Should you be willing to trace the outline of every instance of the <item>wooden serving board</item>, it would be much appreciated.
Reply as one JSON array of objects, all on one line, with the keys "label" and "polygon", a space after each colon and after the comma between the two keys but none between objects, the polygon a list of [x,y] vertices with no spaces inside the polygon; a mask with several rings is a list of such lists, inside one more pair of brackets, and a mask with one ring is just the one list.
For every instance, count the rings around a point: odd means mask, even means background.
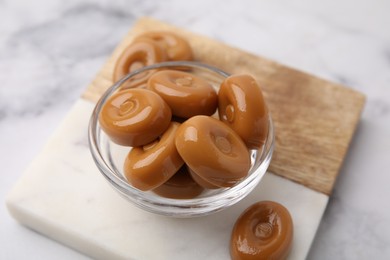
[{"label": "wooden serving board", "polygon": [[191,45],[196,60],[213,65],[222,69],[229,73],[248,73],[253,75],[261,85],[274,122],[276,137],[275,150],[270,167],[271,172],[294,181],[319,192],[330,195],[362,111],[365,101],[365,96],[358,92],[338,84],[327,81],[269,60],[226,45],[222,43],[149,18],[142,18],[135,25],[119,45],[83,95],[83,98],[96,102],[107,88],[113,84],[113,71],[114,65],[120,53],[131,43],[135,36],[146,31],[161,30],[172,31],[186,38]]}]

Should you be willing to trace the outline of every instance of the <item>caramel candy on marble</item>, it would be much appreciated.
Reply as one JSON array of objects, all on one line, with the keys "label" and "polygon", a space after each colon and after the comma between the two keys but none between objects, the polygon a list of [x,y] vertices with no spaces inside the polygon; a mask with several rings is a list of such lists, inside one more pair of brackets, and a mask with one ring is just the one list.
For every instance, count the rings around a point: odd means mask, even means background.
[{"label": "caramel candy on marble", "polygon": [[195,182],[191,176],[186,166],[185,165],[180,168],[178,172],[174,174],[171,178],[164,183],[153,190],[157,194],[163,197],[174,199],[188,199],[195,198],[205,189]]},{"label": "caramel candy on marble", "polygon": [[270,201],[263,201],[254,204],[244,211],[237,220],[234,226],[231,237],[230,246],[230,253],[233,260],[261,260],[276,259],[281,260],[286,259],[292,246],[293,232],[293,224],[292,219],[288,211],[285,207],[278,203]]},{"label": "caramel candy on marble", "polygon": [[193,55],[192,50],[189,44],[185,39],[174,33],[166,31],[154,31],[150,32],[146,32],[138,36],[135,40],[136,41],[147,39],[151,39],[162,47],[166,51],[168,58],[168,60],[173,61],[177,61],[184,60],[188,61],[193,60]]},{"label": "caramel candy on marble", "polygon": [[268,110],[266,105],[260,88],[255,79],[251,76],[242,74],[244,75],[233,75],[225,79],[220,87],[218,95],[218,111],[220,120],[227,124],[235,131],[236,131],[250,149],[255,149],[259,148],[264,144],[268,134]]},{"label": "caramel candy on marble", "polygon": [[129,146],[137,146],[144,145],[154,140],[168,128],[171,118],[171,111],[169,107],[161,97],[152,91],[143,89],[128,89],[116,93],[105,102],[99,115],[99,122],[103,131],[109,136],[112,141],[120,145]]},{"label": "caramel candy on marble", "polygon": [[125,160],[124,167],[124,171],[126,178],[133,187],[144,191],[153,189],[161,185],[170,179],[180,168],[184,163],[184,162],[178,153],[175,144],[175,136],[180,124],[176,122],[171,122],[168,129],[163,133],[161,137],[146,145],[139,147],[134,147],[128,154]]},{"label": "caramel candy on marble", "polygon": [[161,96],[165,100],[172,110],[173,115],[180,117],[187,118],[197,115],[211,115],[215,113],[217,106],[217,102],[218,98],[215,90],[207,81],[202,78],[186,72],[173,70],[163,70],[152,75],[148,81],[148,89],[152,90]]},{"label": "caramel candy on marble", "polygon": [[[121,54],[118,59],[115,65],[113,77],[114,83],[121,79],[129,73],[142,68],[142,67],[152,65],[161,62],[166,61],[167,58],[165,50],[162,49],[160,45],[153,41],[149,39],[143,39],[136,42],[131,43]],[[122,84],[121,88],[128,88],[135,87],[146,82],[148,79],[156,70],[148,70],[132,77],[124,83]]]},{"label": "caramel candy on marble", "polygon": [[231,187],[246,177],[250,168],[250,156],[247,148],[241,139],[232,129],[222,122],[214,118],[207,116],[194,116],[183,123],[177,131],[176,141],[176,146],[179,153],[185,162],[191,169],[203,179],[216,186],[223,187]]}]

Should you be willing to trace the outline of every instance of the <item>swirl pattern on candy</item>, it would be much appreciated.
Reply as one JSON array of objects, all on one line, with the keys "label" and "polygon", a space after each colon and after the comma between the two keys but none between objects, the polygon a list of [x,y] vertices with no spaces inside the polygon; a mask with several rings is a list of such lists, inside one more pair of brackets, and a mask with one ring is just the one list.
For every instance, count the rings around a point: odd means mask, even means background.
[{"label": "swirl pattern on candy", "polygon": [[[144,40],[132,43],[122,52],[117,61],[115,65],[113,76],[114,83],[118,81],[124,77],[129,73],[141,68],[145,66],[152,65],[164,61],[166,61],[167,57],[166,52],[158,44],[153,41],[148,39],[144,39]],[[144,84],[147,80],[155,71],[151,70],[142,74],[140,74],[132,78],[125,82],[122,88],[129,88]]]},{"label": "swirl pattern on candy", "polygon": [[118,92],[109,98],[104,105],[99,116],[99,122],[104,132],[110,137],[112,141],[120,145],[129,146],[137,146],[144,145],[154,140],[168,128],[171,118],[171,111],[169,107],[161,97],[155,93],[151,91],[143,89],[129,89]]},{"label": "swirl pattern on candy", "polygon": [[234,226],[231,237],[230,246],[231,256],[233,260],[259,260],[278,259],[282,260],[287,258],[292,245],[293,233],[293,224],[291,216],[287,209],[282,205],[276,202],[270,201],[262,201],[254,204],[245,210],[237,220]]},{"label": "swirl pattern on candy", "polygon": [[184,39],[178,35],[171,32],[165,31],[155,31],[151,32],[147,32],[140,35],[135,39],[135,42],[146,39],[150,39],[158,44],[166,51],[168,60],[173,61],[177,61],[184,60],[188,61],[193,60],[193,55],[192,50],[188,42]]},{"label": "swirl pattern on candy", "polygon": [[196,115],[210,115],[214,114],[217,108],[217,94],[212,85],[202,78],[186,72],[171,70],[163,70],[152,75],[148,81],[148,89],[152,90],[161,96],[165,100],[172,110],[173,115],[184,118],[189,118]]},{"label": "swirl pattern on candy", "polygon": [[249,151],[239,136],[230,128],[220,121],[214,118],[206,116],[194,116],[183,123],[178,130],[176,138],[176,146],[179,153],[191,170],[208,182],[216,186],[223,187],[232,187],[247,176],[250,166],[250,160]]}]

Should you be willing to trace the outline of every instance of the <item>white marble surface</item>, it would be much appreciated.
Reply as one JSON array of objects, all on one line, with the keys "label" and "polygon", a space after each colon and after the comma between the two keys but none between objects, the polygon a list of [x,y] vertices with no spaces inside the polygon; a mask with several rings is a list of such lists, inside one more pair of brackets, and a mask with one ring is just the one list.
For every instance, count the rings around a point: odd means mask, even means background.
[{"label": "white marble surface", "polygon": [[[133,23],[137,17],[147,15],[217,39],[237,47],[336,82],[345,84],[367,95],[367,103],[358,129],[308,258],[313,259],[382,259],[390,257],[390,206],[389,199],[390,139],[390,31],[387,27],[390,23],[390,2],[386,0],[296,1],[281,0],[277,1],[205,1],[75,1],[14,1],[0,0],[0,156],[3,167],[0,185],[0,195],[2,200],[39,151],[83,90]],[[82,255],[20,226],[9,215],[4,205],[0,209],[0,259],[84,259]]]},{"label": "white marble surface", "polygon": [[24,172],[7,197],[7,205],[10,212],[19,222],[85,254],[98,259],[153,259],[157,260],[176,259],[196,260],[201,259],[220,260],[229,259],[229,241],[232,228],[239,215],[252,204],[264,200],[276,201],[287,207],[292,217],[294,226],[293,245],[288,260],[303,260],[307,255],[327,204],[329,197],[286,179],[266,172],[261,182],[250,194],[241,201],[225,210],[203,217],[184,219],[172,218],[149,213],[136,207],[120,197],[108,184],[95,165],[88,148],[87,133],[88,120],[94,107],[91,102],[80,99],[75,104],[55,132],[47,141],[44,148]]}]

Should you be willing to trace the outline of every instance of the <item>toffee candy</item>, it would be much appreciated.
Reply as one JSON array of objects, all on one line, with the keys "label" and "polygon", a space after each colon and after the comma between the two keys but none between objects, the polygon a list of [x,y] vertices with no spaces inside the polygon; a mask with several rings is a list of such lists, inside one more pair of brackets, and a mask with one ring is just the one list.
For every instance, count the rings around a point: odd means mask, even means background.
[{"label": "toffee candy", "polygon": [[[149,39],[143,39],[142,41],[140,40],[131,44],[122,52],[117,61],[115,65],[113,77],[114,82],[116,82],[125,76],[129,73],[141,68],[145,66],[152,65],[156,63],[164,61],[167,59],[165,51],[161,47],[160,45]],[[139,74],[133,77],[122,85],[122,88],[134,87],[138,85],[146,82],[150,75],[156,71],[154,70],[149,70],[149,71]]]},{"label": "toffee candy", "polygon": [[150,90],[140,89],[128,89],[119,92],[110,97],[103,106],[99,118],[99,122],[103,130],[110,138],[114,142],[120,145],[129,146],[137,146],[144,145],[154,140],[168,128],[171,118],[171,111],[169,107],[160,96]]},{"label": "toffee candy", "polygon": [[260,147],[264,144],[268,133],[268,111],[260,88],[254,78],[248,75],[232,75],[224,80],[220,87],[218,95],[218,111],[220,120],[230,126],[243,140],[250,149],[256,149]]},{"label": "toffee candy", "polygon": [[175,199],[190,199],[195,197],[199,195],[204,189],[199,185],[195,182],[189,173],[186,166],[182,166],[177,173],[176,173],[168,180],[164,183],[153,190],[157,194],[163,197]]},{"label": "toffee candy", "polygon": [[243,212],[236,222],[232,232],[230,244],[230,252],[233,260],[256,260],[277,259],[284,260],[288,255],[292,244],[293,232],[293,223],[290,215],[288,211],[285,207],[278,203],[270,201],[263,201],[254,204]]},{"label": "toffee candy", "polygon": [[135,41],[146,39],[151,39],[162,47],[166,52],[169,60],[173,61],[188,60],[193,60],[193,56],[191,47],[186,40],[174,33],[166,31],[156,31],[152,32],[147,32],[142,34],[135,39]]},{"label": "toffee candy", "polygon": [[144,191],[153,189],[161,185],[170,179],[180,168],[184,163],[177,151],[175,145],[175,136],[180,124],[175,122],[172,122],[169,127],[160,138],[148,144],[141,147],[134,147],[129,153],[125,160],[124,167],[124,172],[126,177],[130,184],[131,184],[136,188]]},{"label": "toffee candy", "polygon": [[165,100],[172,110],[172,113],[178,117],[189,118],[196,115],[211,115],[215,113],[217,106],[218,97],[216,92],[210,84],[205,80],[192,74],[186,72],[171,70],[165,70],[163,71],[159,71],[152,75],[148,81],[148,89],[152,90],[161,96]]},{"label": "toffee candy", "polygon": [[217,186],[210,183],[203,179],[192,170],[188,167],[188,171],[192,178],[196,183],[202,187],[209,189],[216,189],[221,188]]},{"label": "toffee candy", "polygon": [[196,116],[189,119],[182,124],[177,132],[176,141],[176,146],[179,153],[185,162],[195,173],[208,182],[216,186],[223,187],[231,187],[246,177],[250,168],[250,160],[249,151],[241,139],[229,126],[214,118],[206,116]]}]

